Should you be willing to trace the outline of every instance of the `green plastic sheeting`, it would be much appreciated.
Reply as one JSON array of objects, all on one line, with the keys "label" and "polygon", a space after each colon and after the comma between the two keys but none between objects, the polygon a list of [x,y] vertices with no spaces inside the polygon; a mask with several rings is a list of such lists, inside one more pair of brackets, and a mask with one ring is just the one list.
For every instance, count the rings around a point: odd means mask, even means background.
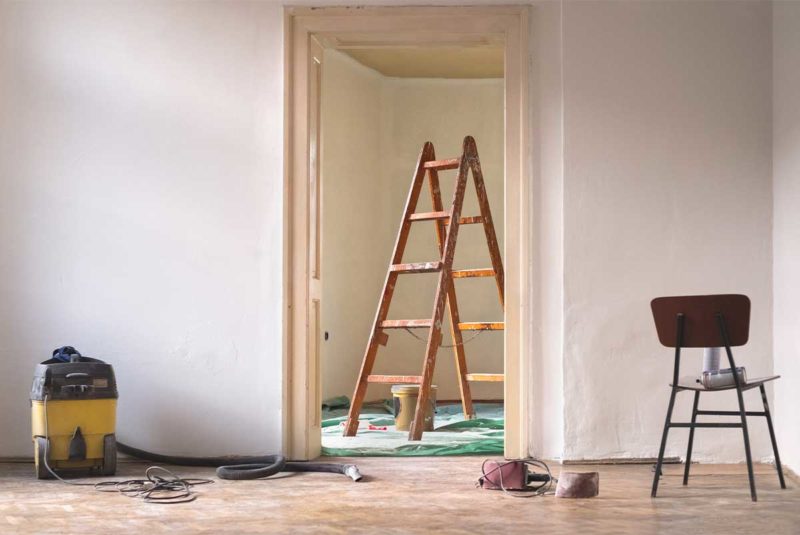
[{"label": "green plastic sheeting", "polygon": [[461,406],[457,404],[439,405],[436,412],[433,431],[425,432],[420,442],[409,442],[407,431],[396,431],[393,418],[391,400],[363,405],[360,417],[360,427],[356,437],[342,437],[343,424],[346,420],[349,401],[345,396],[323,402],[322,441],[322,456],[414,456],[495,455],[503,453],[504,439],[504,423],[503,406],[499,403],[475,403],[476,419],[464,420]]}]

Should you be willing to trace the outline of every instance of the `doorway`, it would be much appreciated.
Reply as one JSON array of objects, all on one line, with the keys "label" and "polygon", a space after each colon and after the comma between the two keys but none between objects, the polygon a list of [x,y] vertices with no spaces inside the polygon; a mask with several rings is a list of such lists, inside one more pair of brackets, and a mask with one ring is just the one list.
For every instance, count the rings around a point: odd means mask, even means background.
[{"label": "doorway", "polygon": [[[413,404],[401,405],[419,386],[375,382],[368,386],[356,437],[343,436],[347,409],[350,405],[403,215],[405,204],[421,148],[429,140],[434,146],[437,159],[460,157],[465,135],[475,138],[487,197],[500,251],[503,246],[503,160],[504,118],[503,47],[501,41],[470,45],[402,46],[339,45],[331,38],[323,52],[320,88],[321,257],[320,370],[322,393],[322,455],[396,455],[503,454],[503,329],[462,331],[459,340],[452,340],[449,314],[444,314],[442,341],[433,375],[432,422],[420,441],[408,442],[408,422]],[[461,322],[484,321],[501,328],[504,318],[483,223],[460,225],[453,267],[460,276],[475,268],[484,276],[453,279]],[[372,374],[413,378],[421,374],[429,329],[381,330],[388,342],[378,348]],[[439,272],[398,275],[387,318],[430,318]],[[402,263],[429,262],[441,258],[434,220],[412,223],[402,258]],[[443,208],[449,209],[459,170],[438,171]],[[481,214],[473,178],[469,173],[461,214],[467,218]],[[453,344],[466,359],[465,396],[469,404],[462,408],[461,383]],[[426,183],[414,212],[435,212]],[[464,411],[475,411],[468,422]]]},{"label": "doorway", "polygon": [[[495,225],[505,231],[503,257],[506,268],[506,328],[502,335],[502,368],[506,374],[502,395],[506,428],[504,450],[506,457],[525,457],[528,452],[528,389],[529,343],[523,326],[529,322],[528,263],[530,252],[530,230],[526,224],[530,207],[530,186],[524,178],[528,159],[526,122],[521,119],[527,116],[527,7],[492,8],[294,8],[287,10],[287,156],[286,315],[284,426],[285,451],[294,458],[314,458],[321,452],[322,418],[320,409],[324,398],[321,360],[327,342],[341,341],[342,336],[362,349],[347,358],[359,364],[368,333],[349,332],[340,325],[324,341],[327,319],[323,275],[326,264],[323,205],[324,189],[320,182],[320,94],[324,62],[344,50],[419,49],[430,47],[445,49],[483,48],[498,43],[502,50],[505,79],[502,89],[504,112],[502,119],[502,172],[506,181],[504,191],[490,190],[490,196],[502,195],[503,201],[492,200],[493,210],[504,213]],[[418,152],[420,147],[399,143],[387,167],[404,169],[387,184],[382,210],[391,214],[391,203],[397,196],[393,189],[407,190],[415,160],[406,154]],[[472,132],[460,132],[450,128],[436,154],[449,158],[460,155],[460,138]],[[389,253],[368,255],[377,267],[370,269],[385,274]],[[413,349],[414,339],[404,341],[409,362],[421,363],[419,348]],[[385,217],[385,233],[396,235],[399,216]],[[348,289],[371,302],[372,314],[377,304],[376,292]],[[440,354],[436,367],[445,376],[452,359]],[[372,245],[373,251],[392,246],[394,237]],[[414,93],[407,86],[395,91],[400,101]],[[350,194],[354,203],[373,202],[369,197]],[[432,292],[418,291],[413,292],[426,299],[429,308]],[[484,160],[481,138],[477,134],[478,150]],[[474,371],[487,371],[482,364],[472,364]],[[382,155],[364,153],[363,157],[378,157],[383,164]],[[489,154],[491,141],[487,138],[484,143]],[[350,375],[350,390],[357,377]],[[443,188],[451,186],[443,175]],[[360,62],[350,55],[345,61]]]}]

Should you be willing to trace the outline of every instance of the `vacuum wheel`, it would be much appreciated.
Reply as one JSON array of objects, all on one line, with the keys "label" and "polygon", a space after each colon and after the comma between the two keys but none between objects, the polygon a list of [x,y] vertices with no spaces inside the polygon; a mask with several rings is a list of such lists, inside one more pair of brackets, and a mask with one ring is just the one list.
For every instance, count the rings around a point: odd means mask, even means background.
[{"label": "vacuum wheel", "polygon": [[116,440],[114,434],[104,435],[103,462],[103,466],[100,473],[105,476],[115,475],[117,463],[117,457]]},{"label": "vacuum wheel", "polygon": [[36,437],[34,448],[35,450],[35,468],[37,479],[52,479],[53,475],[48,470],[45,464],[45,456],[48,451],[48,440],[43,437]]}]

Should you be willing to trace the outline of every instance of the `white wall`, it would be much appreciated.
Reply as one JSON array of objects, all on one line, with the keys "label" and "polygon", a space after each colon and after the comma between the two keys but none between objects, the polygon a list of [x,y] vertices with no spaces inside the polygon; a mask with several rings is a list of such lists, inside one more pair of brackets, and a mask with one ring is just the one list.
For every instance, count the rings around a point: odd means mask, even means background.
[{"label": "white wall", "polygon": [[[278,450],[280,443],[283,57],[282,10],[276,2],[174,3],[132,2],[0,3],[0,355],[5,388],[0,394],[0,455],[30,455],[27,395],[32,369],[54,347],[67,342],[115,364],[120,380],[119,434],[148,447],[192,454]],[[553,391],[538,390],[551,402],[534,404],[534,418],[546,410],[547,422],[538,431],[546,443],[559,433],[558,407],[563,403],[565,457],[654,456],[668,395],[670,353],[657,345],[647,305],[650,297],[672,293],[743,291],[753,298],[754,320],[751,345],[737,354],[754,374],[771,372],[771,288],[770,5],[763,2],[566,2],[560,28],[532,46],[535,79],[533,126],[546,128],[531,147],[543,197],[558,199],[563,185],[563,318],[551,312],[561,296],[558,269],[534,291],[548,303],[548,324],[565,335],[544,341],[542,358],[553,373]],[[698,436],[700,459],[719,451],[721,460],[741,460],[740,439],[733,432]],[[776,409],[782,444],[791,439],[786,421],[795,404],[778,389]],[[554,2],[535,8],[534,27],[555,9]],[[682,455],[685,436],[675,432],[669,455]],[[539,248],[559,260],[559,236]],[[557,372],[559,344],[564,344],[563,394]],[[559,183],[560,126],[564,131],[563,184]],[[556,207],[545,219],[555,233],[561,216]],[[797,455],[787,443],[783,455],[797,467]],[[756,456],[769,455],[765,441],[758,439]],[[776,100],[792,91],[776,86]],[[776,367],[791,377],[786,359]],[[558,438],[543,451],[558,452]],[[780,179],[776,193],[793,184]],[[776,212],[781,210],[783,195],[776,195]],[[782,259],[791,250],[775,247]],[[785,279],[776,262],[776,281]]]},{"label": "white wall", "polygon": [[562,458],[564,443],[564,386],[563,363],[564,329],[564,168],[562,34],[563,21],[562,5],[558,2],[545,2],[533,9],[530,42],[532,63],[531,82],[531,120],[533,199],[532,206],[538,206],[532,215],[534,250],[540,253],[532,263],[530,280],[535,281],[532,322],[528,330],[535,348],[537,339],[540,348],[533,357],[530,380],[532,387],[530,404],[532,417],[530,428],[532,449],[536,455],[548,459]]},{"label": "white wall", "polygon": [[[673,353],[657,343],[648,301],[662,295],[728,292],[745,293],[753,300],[750,343],[736,352],[737,364],[745,365],[752,377],[772,372],[771,171],[771,6],[762,2],[565,2],[564,7],[564,89],[565,173],[564,206],[565,259],[564,348],[565,459],[656,456],[668,400]],[[700,434],[695,446],[697,460],[742,461],[743,447],[737,430]],[[672,431],[667,455],[684,456],[686,433]],[[693,350],[683,360],[683,374],[700,373],[701,351]],[[754,457],[770,455],[766,433],[752,433]],[[701,400],[704,408],[735,406],[734,396],[718,394],[719,401]],[[676,417],[691,413],[691,396],[685,393],[676,405]],[[758,405],[757,393],[750,392],[745,400]]]},{"label": "white wall", "polygon": [[[495,221],[503,221],[503,81],[495,80],[400,79],[383,76],[336,51],[328,51],[323,66],[323,184],[324,191],[323,248],[323,329],[331,336],[323,345],[323,397],[352,394],[396,237],[416,160],[424,140],[433,142],[439,157],[458,157],[464,135],[471,134],[476,138]],[[435,285],[435,274],[400,277],[390,311],[391,319],[430,317]],[[404,332],[390,332],[390,343],[379,350],[374,373],[420,374],[425,345]],[[458,280],[462,321],[500,320],[503,316],[492,279]],[[502,372],[502,335],[487,332],[465,346],[470,371]],[[490,267],[482,226],[461,227],[455,267]],[[432,223],[417,223],[413,228],[403,261],[430,261],[439,257]],[[452,349],[441,348],[434,377],[440,399],[459,399]],[[474,398],[502,398],[502,384],[473,384]],[[455,172],[441,172],[440,179],[445,207],[451,202]],[[479,214],[474,192],[470,181],[463,214]],[[367,399],[390,397],[388,385],[371,385]],[[416,211],[431,211],[426,186]],[[502,224],[496,229],[502,247]]]},{"label": "white wall", "polygon": [[47,358],[53,348],[67,343],[114,364],[119,382],[118,437],[140,447],[197,454],[276,451],[280,449],[281,380],[282,120],[282,8],[270,3],[4,2],[0,4],[0,293],[0,358],[2,367],[0,455],[31,455],[28,392],[34,365]]},{"label": "white wall", "polygon": [[800,404],[800,390],[796,387],[800,374],[800,341],[797,337],[800,327],[798,308],[800,301],[800,285],[797,278],[800,273],[800,106],[798,98],[800,94],[800,2],[776,2],[773,6],[773,139],[774,215],[773,239],[774,255],[774,345],[775,373],[784,376],[775,385],[774,418],[782,461],[796,472],[800,472],[800,424],[797,417],[797,408]]}]

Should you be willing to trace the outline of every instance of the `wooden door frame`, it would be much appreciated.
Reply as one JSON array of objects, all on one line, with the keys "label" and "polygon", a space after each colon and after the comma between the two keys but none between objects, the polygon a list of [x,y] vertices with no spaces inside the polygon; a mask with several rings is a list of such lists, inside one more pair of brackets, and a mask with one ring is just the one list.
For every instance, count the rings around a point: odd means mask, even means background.
[{"label": "wooden door frame", "polygon": [[505,169],[504,254],[506,297],[504,340],[505,454],[506,458],[524,458],[530,453],[530,369],[533,352],[530,333],[525,327],[531,325],[532,296],[530,276],[533,242],[531,225],[532,197],[529,128],[529,8],[525,6],[473,6],[469,7],[287,7],[285,12],[284,217],[284,240],[283,439],[283,453],[294,459],[312,459],[320,454],[320,388],[318,344],[314,343],[314,310],[310,304],[313,255],[319,244],[311,244],[312,208],[309,114],[314,73],[310,51],[312,36],[346,34],[352,38],[369,34],[391,41],[393,35],[412,36],[419,43],[431,42],[437,34],[456,41],[473,42],[476,37],[502,38],[505,48],[505,131],[504,164]]}]

